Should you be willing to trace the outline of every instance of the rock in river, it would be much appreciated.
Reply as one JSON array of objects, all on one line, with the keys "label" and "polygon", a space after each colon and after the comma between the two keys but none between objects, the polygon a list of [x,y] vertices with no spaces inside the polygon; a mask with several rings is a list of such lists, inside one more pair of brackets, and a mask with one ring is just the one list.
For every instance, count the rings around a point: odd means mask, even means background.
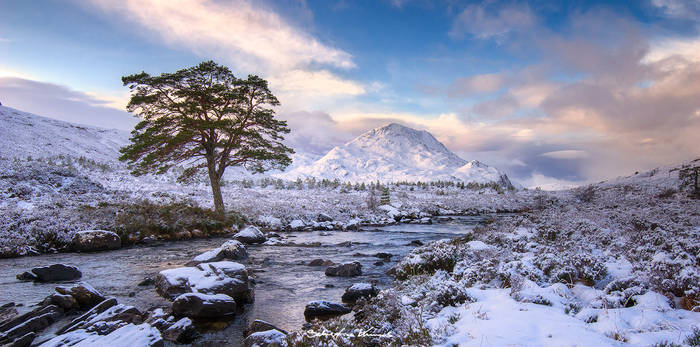
[{"label": "rock in river", "polygon": [[108,250],[119,249],[121,246],[121,238],[115,233],[110,231],[100,230],[86,230],[84,231],[80,231],[75,234],[72,239],[71,244],[73,250],[79,252],[84,252]]},{"label": "rock in river", "polygon": [[286,339],[286,335],[280,331],[272,329],[272,330],[263,331],[254,333],[245,338],[244,343],[245,347],[255,347],[259,346],[272,347],[284,347],[288,346]]},{"label": "rock in river", "polygon": [[219,262],[205,263],[199,264],[194,267],[183,267],[161,271],[156,278],[156,291],[162,296],[171,300],[182,294],[193,292],[207,294],[225,294],[241,302],[250,302],[253,298],[253,294],[249,284],[248,274],[245,266],[235,262],[227,261],[221,261]]},{"label": "rock in river", "polygon": [[266,241],[266,237],[264,235],[257,227],[253,226],[248,226],[233,236],[233,238],[237,240],[246,244],[251,244],[262,243]]},{"label": "rock in river", "polygon": [[19,280],[43,282],[70,281],[81,278],[82,274],[77,267],[63,264],[54,264],[49,266],[39,267],[34,268],[17,276]]},{"label": "rock in river", "polygon": [[100,293],[87,283],[82,282],[78,284],[71,287],[58,287],[54,290],[60,294],[73,296],[77,302],[81,309],[86,310],[91,308],[100,303],[105,299]]},{"label": "rock in river", "polygon": [[328,276],[351,277],[361,275],[362,271],[362,265],[358,262],[353,262],[351,263],[346,263],[338,265],[328,267],[324,273]]},{"label": "rock in river", "polygon": [[192,318],[215,318],[230,317],[236,314],[236,302],[230,296],[223,294],[215,294],[187,293],[179,296],[175,299],[172,305],[173,313],[178,316],[184,316]]},{"label": "rock in river", "polygon": [[312,301],[307,304],[305,308],[304,315],[307,321],[310,321],[316,318],[323,320],[338,316],[340,316],[351,312],[351,309],[341,304],[327,301]]},{"label": "rock in river", "polygon": [[359,299],[364,297],[366,298],[376,296],[379,292],[378,288],[368,283],[356,283],[349,287],[348,287],[342,297],[342,301],[345,303],[353,304]]},{"label": "rock in river", "polygon": [[240,241],[234,240],[228,240],[219,247],[208,251],[198,255],[191,261],[186,264],[189,266],[194,266],[201,263],[217,262],[223,260],[241,260],[248,257],[248,255],[244,245]]}]

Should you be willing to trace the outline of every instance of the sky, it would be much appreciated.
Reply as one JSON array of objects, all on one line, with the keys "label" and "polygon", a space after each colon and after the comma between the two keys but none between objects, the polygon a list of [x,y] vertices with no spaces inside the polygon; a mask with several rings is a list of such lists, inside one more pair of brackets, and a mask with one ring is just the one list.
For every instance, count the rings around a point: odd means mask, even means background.
[{"label": "sky", "polygon": [[210,59],[230,67],[240,78],[253,73],[266,79],[281,102],[276,114],[290,124],[289,142],[297,151],[319,155],[370,129],[392,122],[427,130],[465,160],[475,159],[505,171],[514,180],[528,187],[593,182],[700,157],[700,1],[692,0],[591,1],[490,1],[480,2],[404,0],[348,1],[322,0],[239,1],[207,0],[0,0],[0,101],[6,106],[71,122],[130,130],[137,120],[124,110],[129,94],[120,77],[143,71],[153,74],[176,71]]}]

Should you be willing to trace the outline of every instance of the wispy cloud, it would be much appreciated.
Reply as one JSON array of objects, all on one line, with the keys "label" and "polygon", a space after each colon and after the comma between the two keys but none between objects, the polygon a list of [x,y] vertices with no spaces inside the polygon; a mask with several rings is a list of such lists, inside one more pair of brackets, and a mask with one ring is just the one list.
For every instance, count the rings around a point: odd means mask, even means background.
[{"label": "wispy cloud", "polygon": [[486,39],[503,36],[513,31],[528,29],[534,26],[536,21],[533,13],[527,3],[502,5],[494,2],[490,2],[483,4],[479,4],[469,5],[460,12],[454,20],[449,34],[452,39],[463,39],[467,34],[482,39]]},{"label": "wispy cloud", "polygon": [[262,6],[259,2],[242,1],[218,2],[211,0],[156,1],[127,0],[123,1],[100,0],[90,0],[91,3],[109,14],[118,14],[149,30],[147,34],[157,34],[168,43],[175,46],[184,47],[206,55],[215,55],[236,63],[248,65],[247,68],[258,67],[261,63],[267,70],[280,69],[285,70],[307,66],[311,64],[325,64],[340,68],[351,68],[355,66],[350,54],[342,50],[328,46],[305,32],[291,25],[275,12]]},{"label": "wispy cloud", "polygon": [[209,0],[183,0],[179,1],[135,0],[116,1],[106,0],[89,0],[93,6],[110,15],[134,23],[145,30],[144,35],[156,35],[169,45],[187,49],[205,58],[217,59],[243,73],[261,74],[271,82],[272,89],[277,93],[284,109],[288,111],[296,111],[316,102],[328,101],[328,97],[347,97],[364,93],[364,86],[359,82],[341,77],[332,70],[354,69],[356,65],[350,53],[322,42],[307,32],[295,26],[271,9],[258,2],[239,0],[224,2]]}]

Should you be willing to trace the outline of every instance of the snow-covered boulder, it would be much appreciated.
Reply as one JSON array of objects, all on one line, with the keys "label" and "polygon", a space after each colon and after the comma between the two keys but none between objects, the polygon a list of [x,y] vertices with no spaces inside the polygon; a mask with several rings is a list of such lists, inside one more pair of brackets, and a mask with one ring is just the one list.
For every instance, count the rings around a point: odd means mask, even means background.
[{"label": "snow-covered boulder", "polygon": [[194,259],[186,264],[189,266],[194,266],[201,263],[215,262],[223,260],[241,260],[247,258],[248,255],[245,246],[240,241],[234,240],[228,240],[219,247],[197,255]]},{"label": "snow-covered boulder", "polygon": [[253,226],[248,226],[236,234],[232,237],[237,240],[246,244],[250,244],[263,243],[266,241],[266,237],[264,235],[257,227]]},{"label": "snow-covered boulder", "polygon": [[33,268],[29,271],[16,276],[19,280],[43,282],[70,281],[81,278],[82,274],[78,268],[74,266],[62,264],[52,264],[54,265]]},{"label": "snow-covered boulder", "polygon": [[361,275],[362,271],[362,265],[358,262],[354,262],[350,263],[347,263],[331,266],[326,269],[325,273],[327,276],[350,277],[357,276]]},{"label": "snow-covered boulder", "polygon": [[248,328],[247,333],[250,334],[257,332],[261,332],[271,330],[276,330],[281,332],[285,334],[288,332],[268,322],[261,320],[256,319],[250,324]]},{"label": "snow-covered boulder", "polygon": [[173,313],[177,316],[184,316],[192,318],[214,318],[229,317],[235,315],[237,305],[234,299],[228,295],[222,294],[185,293],[179,296],[173,301],[172,307]]},{"label": "snow-covered boulder", "polygon": [[299,219],[295,219],[290,222],[288,227],[292,230],[297,231],[303,230],[306,226],[306,225],[303,221]]},{"label": "snow-covered boulder", "polygon": [[342,301],[345,303],[353,304],[359,299],[364,297],[366,298],[376,296],[379,292],[378,288],[371,284],[367,283],[356,283],[349,287],[348,287],[342,297]]},{"label": "snow-covered boulder", "polygon": [[156,278],[156,291],[162,296],[171,300],[182,294],[193,292],[205,294],[225,294],[233,298],[242,302],[246,302],[251,301],[253,296],[252,291],[249,285],[248,274],[245,266],[235,262],[227,261],[219,261],[221,262],[201,263],[194,267],[183,267],[161,271]]},{"label": "snow-covered boulder", "polygon": [[121,238],[114,232],[102,230],[85,230],[75,233],[71,242],[71,246],[74,251],[81,252],[100,251],[118,249],[121,247]]},{"label": "snow-covered boulder", "polygon": [[319,213],[317,217],[317,221],[320,222],[332,222],[333,220],[333,218],[327,214],[325,213]]},{"label": "snow-covered boulder", "polygon": [[260,216],[257,220],[257,224],[272,229],[278,230],[282,228],[283,224],[281,219],[276,217],[268,216]]},{"label": "snow-covered boulder", "polygon": [[389,205],[382,205],[378,207],[378,209],[385,212],[389,218],[394,219],[400,218],[402,216],[402,212],[393,206]]},{"label": "snow-covered boulder", "polygon": [[271,329],[266,331],[256,332],[248,336],[244,340],[244,345],[247,347],[268,347],[266,346],[284,347],[288,346],[286,339],[286,335],[278,330]]},{"label": "snow-covered boulder", "polygon": [[312,301],[307,304],[305,308],[304,315],[307,321],[310,321],[316,318],[323,320],[334,317],[346,314],[351,312],[351,309],[341,304],[328,301]]},{"label": "snow-covered boulder", "polygon": [[361,221],[360,219],[352,219],[342,225],[342,230],[346,231],[349,230],[359,230],[360,225]]},{"label": "snow-covered boulder", "polygon": [[146,323],[143,323],[138,325],[132,324],[125,325],[106,335],[100,335],[96,332],[89,332],[82,329],[73,331],[66,334],[60,335],[42,344],[43,347],[75,346],[79,347],[96,346],[122,346],[145,347],[160,347],[164,346],[163,340],[158,330]]}]

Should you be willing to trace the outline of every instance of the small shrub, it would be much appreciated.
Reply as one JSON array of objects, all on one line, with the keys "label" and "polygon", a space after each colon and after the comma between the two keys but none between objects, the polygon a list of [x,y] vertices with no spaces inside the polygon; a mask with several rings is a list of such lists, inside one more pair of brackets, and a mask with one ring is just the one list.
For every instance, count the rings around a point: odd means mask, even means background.
[{"label": "small shrub", "polygon": [[685,341],[688,345],[693,346],[700,346],[700,328],[694,326],[692,334],[687,337]]}]

